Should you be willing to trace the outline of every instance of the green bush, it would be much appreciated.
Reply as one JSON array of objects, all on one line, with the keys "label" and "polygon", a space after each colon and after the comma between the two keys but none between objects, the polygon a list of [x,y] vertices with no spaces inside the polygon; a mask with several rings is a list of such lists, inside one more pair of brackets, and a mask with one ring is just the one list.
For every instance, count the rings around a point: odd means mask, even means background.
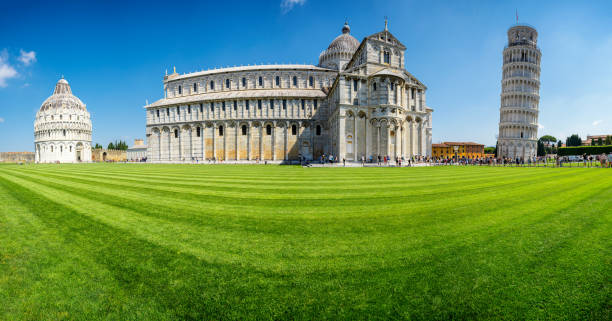
[{"label": "green bush", "polygon": [[558,155],[561,156],[577,155],[581,155],[585,154],[590,155],[602,154],[603,153],[607,154],[612,152],[612,145],[605,146],[589,146],[567,147],[562,147],[558,149]]}]

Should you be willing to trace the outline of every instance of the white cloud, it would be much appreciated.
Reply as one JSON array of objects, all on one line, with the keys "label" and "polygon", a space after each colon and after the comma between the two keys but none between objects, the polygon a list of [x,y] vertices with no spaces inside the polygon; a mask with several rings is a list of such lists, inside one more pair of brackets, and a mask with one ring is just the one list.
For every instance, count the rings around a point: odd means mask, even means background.
[{"label": "white cloud", "polygon": [[18,75],[17,71],[8,63],[8,51],[5,49],[0,52],[0,87],[6,87],[7,85],[6,81],[9,79],[14,78]]},{"label": "white cloud", "polygon": [[593,122],[592,125],[593,126],[597,126],[603,122],[603,120],[597,120]]},{"label": "white cloud", "polygon": [[284,14],[289,12],[290,11],[297,5],[301,6],[307,1],[305,0],[282,0],[280,5],[282,13]]},{"label": "white cloud", "polygon": [[31,63],[36,62],[36,53],[33,51],[27,52],[21,49],[20,50],[20,57],[17,59],[20,61],[26,66],[30,65]]},{"label": "white cloud", "polygon": [[0,117],[0,123],[4,123],[4,118]]},{"label": "white cloud", "polygon": [[538,127],[539,129],[543,129],[546,127],[542,125],[543,124],[538,123]]}]

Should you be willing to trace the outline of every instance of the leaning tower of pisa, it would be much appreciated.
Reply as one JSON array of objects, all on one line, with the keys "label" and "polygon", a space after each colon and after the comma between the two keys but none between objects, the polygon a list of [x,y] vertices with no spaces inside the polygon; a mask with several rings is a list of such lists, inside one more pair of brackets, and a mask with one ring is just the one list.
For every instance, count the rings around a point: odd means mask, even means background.
[{"label": "leaning tower of pisa", "polygon": [[537,152],[537,137],[538,123],[541,52],[537,46],[537,31],[533,27],[522,24],[511,27],[508,31],[508,44],[503,51],[503,69],[498,144],[498,157],[521,158],[535,157]]}]

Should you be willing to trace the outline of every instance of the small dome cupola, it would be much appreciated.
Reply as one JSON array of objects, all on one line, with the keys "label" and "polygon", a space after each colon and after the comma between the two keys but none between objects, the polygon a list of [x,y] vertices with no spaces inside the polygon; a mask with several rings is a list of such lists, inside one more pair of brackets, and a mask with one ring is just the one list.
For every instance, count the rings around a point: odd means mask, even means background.
[{"label": "small dome cupola", "polygon": [[347,21],[346,20],[342,29],[342,33],[345,34],[351,33],[350,32],[350,26],[349,26]]},{"label": "small dome cupola", "polygon": [[53,94],[72,94],[70,86],[68,82],[62,77],[57,83]]}]

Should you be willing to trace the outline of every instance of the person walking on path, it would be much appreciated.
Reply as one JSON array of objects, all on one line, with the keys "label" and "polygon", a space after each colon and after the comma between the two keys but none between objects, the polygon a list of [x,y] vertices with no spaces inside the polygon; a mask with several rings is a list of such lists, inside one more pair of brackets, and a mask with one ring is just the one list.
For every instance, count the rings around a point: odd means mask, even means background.
[{"label": "person walking on path", "polygon": [[346,160],[343,156],[342,163],[343,161],[343,167],[347,166],[346,165]]}]

